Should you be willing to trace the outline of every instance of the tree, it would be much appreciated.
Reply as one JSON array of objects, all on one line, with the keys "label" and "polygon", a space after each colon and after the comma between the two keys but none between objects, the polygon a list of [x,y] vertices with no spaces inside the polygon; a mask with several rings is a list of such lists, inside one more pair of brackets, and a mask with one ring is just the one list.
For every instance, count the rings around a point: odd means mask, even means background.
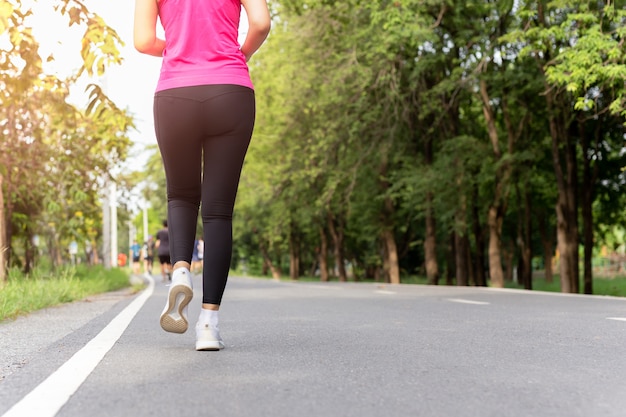
[{"label": "tree", "polygon": [[[462,285],[488,285],[503,286],[516,268],[524,286],[532,288],[532,257],[542,254],[549,280],[557,231],[563,291],[572,291],[574,257],[578,247],[577,220],[581,207],[587,265],[600,210],[615,218],[624,174],[614,170],[619,164],[621,109],[623,103],[622,52],[617,49],[623,37],[622,3],[612,9],[592,7],[584,2],[445,2],[408,0],[367,2],[315,0],[303,2],[285,1],[274,5],[275,23],[270,39],[254,60],[251,70],[258,94],[258,120],[238,199],[239,232],[249,252],[257,243],[267,264],[280,273],[288,262],[292,279],[301,273],[303,262],[311,262],[324,280],[333,262],[339,279],[345,279],[341,266],[349,261],[357,275],[398,283],[406,274],[425,273],[430,283],[438,283],[440,271],[446,271],[446,282]],[[580,71],[570,80],[588,83],[575,94],[568,78],[572,71]],[[578,203],[579,183],[584,186],[583,204]],[[595,42],[571,42],[584,37]],[[593,63],[605,65],[599,73]]]},{"label": "tree", "polygon": [[[28,23],[32,10],[24,8],[19,0],[12,0],[0,6],[0,36],[8,41],[9,48],[0,50],[0,83],[2,87],[1,106],[3,139],[0,145],[0,174],[3,178],[2,191],[4,203],[0,217],[1,230],[5,231],[0,236],[0,251],[5,257],[0,268],[0,277],[4,279],[5,268],[11,259],[13,237],[22,237],[25,247],[24,264],[26,271],[32,264],[32,237],[38,233],[47,234],[56,247],[66,239],[78,237],[93,239],[98,216],[97,205],[98,182],[116,163],[125,158],[129,142],[126,132],[132,128],[132,119],[110,101],[96,84],[89,85],[90,101],[86,109],[82,111],[67,103],[70,87],[83,73],[88,76],[102,75],[107,66],[121,62],[119,51],[121,39],[100,17],[90,12],[79,0],[59,0],[54,6],[55,10],[68,18],[69,26],[85,27],[81,53],[83,64],[77,74],[64,79],[43,73],[43,58],[39,55],[37,42]],[[60,253],[51,253],[54,259],[60,259]],[[39,175],[24,175],[34,172]]]},{"label": "tree", "polygon": [[581,122],[589,119],[584,113],[626,115],[623,80],[626,76],[625,55],[623,46],[626,18],[623,1],[614,2],[610,0],[605,2],[583,1],[531,1],[523,3],[519,10],[520,28],[504,38],[521,42],[524,46],[519,55],[533,57],[542,75],[552,147],[552,154],[559,199],[556,205],[558,246],[561,258],[560,267],[562,292],[579,292],[578,244],[579,240],[578,211],[580,197],[578,191],[577,136],[581,143],[583,152],[585,192],[583,196],[583,214],[585,229],[585,292],[591,292],[591,247],[593,243],[593,228],[591,210],[593,191],[589,157],[593,158],[593,153],[589,151],[588,134]]}]

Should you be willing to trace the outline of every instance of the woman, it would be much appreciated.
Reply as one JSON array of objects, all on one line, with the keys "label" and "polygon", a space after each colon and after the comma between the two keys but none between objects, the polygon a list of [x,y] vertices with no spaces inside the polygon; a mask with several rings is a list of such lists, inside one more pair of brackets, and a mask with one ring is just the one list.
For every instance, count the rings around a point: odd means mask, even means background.
[{"label": "woman", "polygon": [[168,225],[167,220],[163,220],[162,224],[162,228],[157,232],[156,237],[156,247],[158,251],[159,262],[161,267],[162,282],[167,282],[171,281],[172,268],[171,263]]},{"label": "woman", "polygon": [[[265,40],[270,30],[270,18],[266,0],[135,0],[134,46],[141,53],[163,57],[154,99],[154,120],[156,136],[164,165],[167,183],[168,217],[171,261],[173,265],[172,282],[160,323],[163,329],[170,332],[183,333],[188,329],[187,308],[193,295],[190,269],[200,201],[204,242],[203,298],[201,311],[196,327],[196,350],[218,350],[224,347],[218,328],[218,313],[228,274],[232,249],[232,214],[242,166],[254,127],[255,101],[253,88],[248,71],[247,62]],[[249,28],[243,44],[238,43],[239,20],[242,5],[246,12]],[[164,29],[165,39],[157,38],[156,29],[159,19]]]}]

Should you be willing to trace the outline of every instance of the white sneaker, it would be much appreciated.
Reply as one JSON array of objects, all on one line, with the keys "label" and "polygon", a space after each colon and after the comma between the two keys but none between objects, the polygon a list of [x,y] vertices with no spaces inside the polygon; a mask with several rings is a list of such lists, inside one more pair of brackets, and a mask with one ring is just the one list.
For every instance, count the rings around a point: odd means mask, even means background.
[{"label": "white sneaker", "polygon": [[207,323],[202,323],[198,322],[196,325],[196,351],[213,351],[222,349],[225,347],[217,326],[213,326]]},{"label": "white sneaker", "polygon": [[160,325],[166,331],[176,333],[184,333],[188,327],[187,312],[189,303],[193,296],[193,286],[191,274],[186,268],[178,268],[172,275],[172,282],[170,286],[165,307],[160,317]]}]

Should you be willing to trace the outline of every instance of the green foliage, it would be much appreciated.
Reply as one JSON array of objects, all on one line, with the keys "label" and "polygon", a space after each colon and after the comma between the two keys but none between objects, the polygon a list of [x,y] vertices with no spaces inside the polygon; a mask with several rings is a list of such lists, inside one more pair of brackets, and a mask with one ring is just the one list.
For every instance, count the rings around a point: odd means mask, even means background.
[{"label": "green foliage", "polygon": [[[425,218],[431,208],[436,220],[438,242],[446,242],[452,232],[478,239],[477,232],[485,233],[487,208],[498,206],[504,223],[502,242],[519,242],[517,224],[524,215],[526,200],[542,218],[542,233],[553,234],[555,200],[558,194],[548,118],[555,112],[571,132],[576,130],[577,117],[587,129],[604,125],[592,150],[598,191],[597,220],[624,218],[617,194],[621,172],[612,166],[622,158],[615,154],[620,138],[616,124],[623,123],[623,59],[624,9],[622,2],[610,3],[561,1],[541,2],[382,1],[347,1],[315,0],[272,3],[275,20],[270,38],[250,65],[258,100],[257,126],[242,178],[236,210],[235,233],[239,258],[260,259],[259,250],[285,270],[287,254],[299,246],[300,262],[315,267],[321,236],[326,236],[331,250],[337,243],[358,272],[367,276],[384,264],[382,231],[392,228],[406,275],[422,269]],[[341,243],[333,242],[329,224],[337,225],[344,234]],[[540,235],[535,231],[530,243],[535,253],[543,253]],[[445,243],[438,244],[438,261],[451,257]],[[547,108],[546,91],[556,92],[555,108]],[[470,241],[473,254],[484,243]],[[541,223],[534,217],[533,230]]]},{"label": "green foliage", "polygon": [[[5,205],[1,211],[8,233],[0,239],[0,246],[9,246],[9,264],[32,267],[33,258],[32,241],[36,235],[41,237],[56,264],[63,258],[59,246],[64,248],[72,240],[88,242],[95,247],[101,228],[100,189],[112,170],[126,158],[130,142],[127,133],[134,127],[131,117],[112,102],[95,83],[88,86],[89,102],[84,111],[68,103],[70,89],[83,72],[89,76],[102,75],[107,66],[121,63],[119,48],[123,45],[118,35],[98,16],[90,12],[81,1],[60,0],[53,5],[58,12],[68,18],[69,26],[85,27],[82,46],[83,65],[77,74],[64,79],[44,72],[38,42],[33,36],[28,19],[32,12],[18,0],[12,0],[0,8],[0,27],[0,36],[8,42],[8,47],[0,51],[0,84],[3,88],[0,97],[0,125],[3,131],[0,146],[0,174],[3,180],[2,189]],[[16,252],[15,246],[21,246],[20,240],[26,249],[23,253]]]},{"label": "green foliage", "polygon": [[518,42],[524,44],[519,56],[542,56],[546,61],[544,68],[547,82],[551,85],[573,95],[573,108],[578,111],[592,111],[599,113],[606,109],[617,115],[626,116],[626,90],[623,81],[626,77],[626,53],[623,45],[626,33],[626,4],[623,0],[602,2],[588,1],[554,1],[547,4],[546,10],[536,6],[536,2],[526,2],[519,12],[519,16],[522,20],[521,28],[512,30],[500,39],[504,42]]}]

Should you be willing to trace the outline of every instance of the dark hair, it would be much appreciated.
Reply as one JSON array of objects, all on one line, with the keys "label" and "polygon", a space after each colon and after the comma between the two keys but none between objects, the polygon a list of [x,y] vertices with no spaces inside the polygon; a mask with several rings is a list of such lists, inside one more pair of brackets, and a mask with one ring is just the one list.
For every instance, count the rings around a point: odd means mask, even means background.
[{"label": "dark hair", "polygon": [[167,220],[163,220],[163,223],[162,223],[164,227],[167,227],[168,223],[167,225]]}]

